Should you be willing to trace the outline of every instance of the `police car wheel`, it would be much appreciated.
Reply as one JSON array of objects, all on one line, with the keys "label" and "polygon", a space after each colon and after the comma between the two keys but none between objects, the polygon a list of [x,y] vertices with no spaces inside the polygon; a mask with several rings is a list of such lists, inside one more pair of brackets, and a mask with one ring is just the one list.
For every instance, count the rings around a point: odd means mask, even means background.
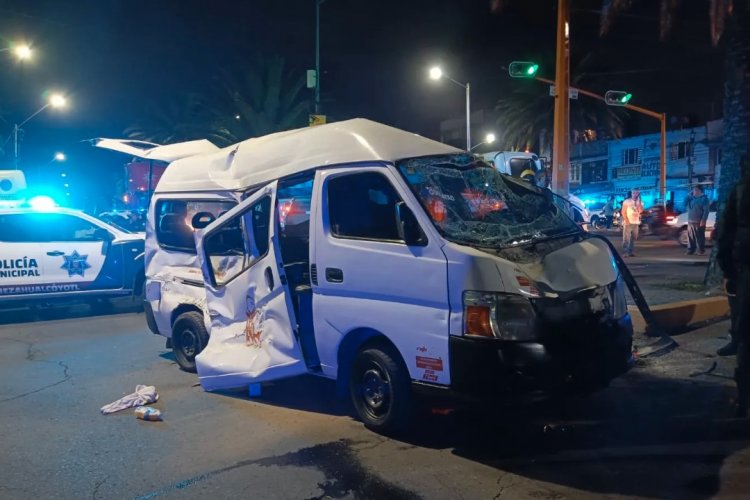
[{"label": "police car wheel", "polygon": [[172,348],[177,362],[181,369],[190,372],[196,372],[195,358],[203,349],[206,345],[208,341],[208,334],[205,327],[202,314],[194,311],[190,311],[182,314],[176,319],[172,329]]},{"label": "police car wheel", "polygon": [[352,402],[359,417],[368,428],[381,433],[396,433],[407,429],[411,423],[413,412],[413,406],[409,374],[396,352],[395,354],[392,349],[385,347],[371,348],[360,351],[354,361],[350,377],[350,394]]}]

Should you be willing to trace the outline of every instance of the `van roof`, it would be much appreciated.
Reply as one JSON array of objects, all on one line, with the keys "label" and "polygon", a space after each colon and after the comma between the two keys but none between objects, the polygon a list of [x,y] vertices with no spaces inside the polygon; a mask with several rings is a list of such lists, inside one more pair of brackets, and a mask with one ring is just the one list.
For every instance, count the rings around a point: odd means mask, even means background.
[{"label": "van roof", "polygon": [[228,190],[240,190],[318,167],[368,161],[381,161],[394,162],[401,159],[430,155],[459,153],[461,150],[421,136],[366,119],[359,118],[324,125],[287,131],[247,140],[212,153],[192,156],[175,161],[166,169],[156,188],[156,193]]}]

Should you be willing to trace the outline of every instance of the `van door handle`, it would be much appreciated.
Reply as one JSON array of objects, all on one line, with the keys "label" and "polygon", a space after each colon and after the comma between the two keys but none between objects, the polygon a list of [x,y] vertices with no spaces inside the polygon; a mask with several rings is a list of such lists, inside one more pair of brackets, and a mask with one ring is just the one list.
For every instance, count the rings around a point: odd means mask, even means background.
[{"label": "van door handle", "polygon": [[343,270],[336,268],[325,268],[325,277],[328,282],[339,283],[343,282]]},{"label": "van door handle", "polygon": [[274,281],[271,267],[266,267],[265,272],[264,271],[266,281],[269,291],[272,291],[274,288]]},{"label": "van door handle", "polygon": [[60,256],[64,255],[64,252],[60,251],[51,251],[47,252],[48,257],[49,256]]}]

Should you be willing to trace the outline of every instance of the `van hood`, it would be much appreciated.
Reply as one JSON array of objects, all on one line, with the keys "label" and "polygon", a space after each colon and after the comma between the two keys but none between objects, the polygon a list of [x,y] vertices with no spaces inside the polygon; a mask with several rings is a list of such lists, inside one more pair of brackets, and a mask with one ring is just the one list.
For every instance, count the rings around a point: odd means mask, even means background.
[{"label": "van hood", "polygon": [[540,289],[548,293],[565,295],[586,289],[603,286],[611,283],[617,279],[618,272],[615,260],[609,248],[606,243],[597,239],[586,239],[569,244],[540,257],[535,261],[515,264],[529,279],[541,286]]}]

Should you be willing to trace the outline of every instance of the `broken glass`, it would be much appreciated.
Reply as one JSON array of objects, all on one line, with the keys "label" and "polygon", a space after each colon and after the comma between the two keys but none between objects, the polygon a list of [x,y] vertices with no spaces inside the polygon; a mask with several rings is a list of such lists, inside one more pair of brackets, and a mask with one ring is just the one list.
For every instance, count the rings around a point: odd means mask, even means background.
[{"label": "broken glass", "polygon": [[467,245],[492,248],[506,248],[578,232],[578,228],[568,215],[555,204],[551,192],[531,185],[502,174],[488,164],[468,154],[424,157],[398,161],[397,167],[442,235],[448,240]]}]

